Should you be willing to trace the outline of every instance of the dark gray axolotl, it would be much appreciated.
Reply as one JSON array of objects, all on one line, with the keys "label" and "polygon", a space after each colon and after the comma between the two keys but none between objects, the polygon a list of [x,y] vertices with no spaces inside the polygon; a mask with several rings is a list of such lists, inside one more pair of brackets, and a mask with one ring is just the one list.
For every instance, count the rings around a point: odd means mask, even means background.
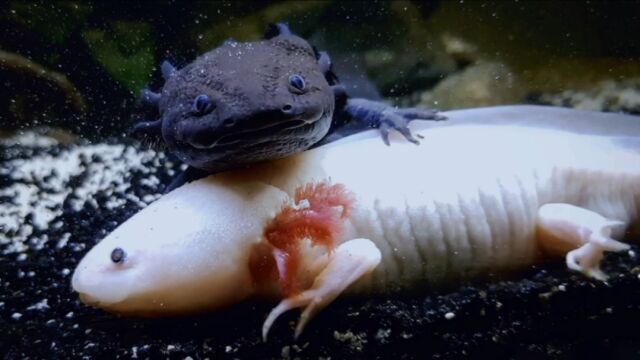
[{"label": "dark gray axolotl", "polygon": [[413,120],[444,120],[435,110],[422,108],[398,108],[374,101],[349,97],[333,72],[329,56],[324,52],[318,51],[305,40],[293,34],[285,24],[274,24],[267,29],[264,40],[255,42],[237,42],[228,40],[223,45],[204,54],[179,71],[166,60],[161,67],[165,83],[160,93],[144,90],[141,98],[144,103],[157,107],[160,116],[159,120],[139,122],[133,130],[134,136],[159,139],[173,155],[189,165],[188,169],[174,180],[169,189],[208,174],[260,161],[281,158],[368,128],[378,128],[387,145],[390,129],[398,130],[409,141],[418,143],[406,125]]}]

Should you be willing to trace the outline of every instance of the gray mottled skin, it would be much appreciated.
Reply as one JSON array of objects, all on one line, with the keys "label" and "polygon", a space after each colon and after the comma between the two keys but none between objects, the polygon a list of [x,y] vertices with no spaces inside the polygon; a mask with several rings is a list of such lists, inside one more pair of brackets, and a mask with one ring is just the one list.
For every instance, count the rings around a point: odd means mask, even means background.
[{"label": "gray mottled skin", "polygon": [[[290,155],[300,148],[307,148],[325,136],[329,129],[334,108],[334,97],[330,87],[317,65],[313,49],[303,40],[293,35],[259,42],[245,43],[229,42],[203,55],[168,79],[162,91],[159,108],[163,116],[163,135],[170,151],[187,163],[200,169],[217,170],[229,163],[234,164],[257,161]],[[193,99],[200,94],[207,94],[215,101],[216,111],[201,117],[190,115]],[[305,78],[308,91],[303,94],[293,94],[289,91],[288,78],[291,74],[300,74]],[[292,111],[287,114],[282,110],[291,105]]]},{"label": "gray mottled skin", "polygon": [[[410,141],[417,143],[407,128],[408,122],[415,119],[430,120],[444,119],[431,109],[398,109],[385,104],[364,99],[349,99],[331,68],[331,61],[326,53],[316,51],[307,41],[291,33],[285,24],[276,24],[268,30],[264,40],[253,42],[226,41],[223,45],[204,54],[179,71],[166,61],[161,67],[166,81],[159,95],[146,89],[142,94],[143,102],[157,107],[161,118],[157,120],[139,123],[134,130],[134,135],[161,139],[168,151],[190,166],[189,170],[174,181],[171,188],[209,173],[235,168],[254,162],[281,158],[371,127],[379,127],[385,143],[390,129],[398,130]],[[290,83],[292,75],[303,78],[304,88],[298,89]],[[209,103],[204,101],[198,109],[196,98],[206,96]]]}]

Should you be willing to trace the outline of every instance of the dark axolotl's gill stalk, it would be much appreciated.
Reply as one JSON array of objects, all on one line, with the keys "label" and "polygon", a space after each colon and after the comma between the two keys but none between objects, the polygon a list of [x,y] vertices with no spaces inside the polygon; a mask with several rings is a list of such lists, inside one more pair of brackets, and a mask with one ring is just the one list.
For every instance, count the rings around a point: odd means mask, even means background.
[{"label": "dark axolotl's gill stalk", "polygon": [[401,109],[376,101],[349,98],[332,69],[332,63],[327,53],[319,51],[305,40],[293,34],[286,25],[280,23],[268,27],[263,40],[254,42],[225,41],[221,46],[202,55],[182,69],[177,69],[166,60],[160,68],[165,81],[161,92],[156,93],[146,89],[141,93],[141,102],[158,110],[160,119],[138,123],[133,130],[133,135],[163,144],[168,151],[190,167],[176,178],[167,191],[208,174],[239,167],[256,162],[282,158],[369,128],[379,128],[384,141],[389,145],[388,134],[394,128],[408,140],[417,144],[406,124],[413,120],[445,120],[436,110],[421,108]]}]

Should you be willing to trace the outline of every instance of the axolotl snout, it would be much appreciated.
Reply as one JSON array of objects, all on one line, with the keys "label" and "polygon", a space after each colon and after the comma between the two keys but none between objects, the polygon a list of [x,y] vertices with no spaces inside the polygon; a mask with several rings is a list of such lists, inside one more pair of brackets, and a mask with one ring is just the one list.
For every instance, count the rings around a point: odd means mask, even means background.
[{"label": "axolotl snout", "polygon": [[447,112],[449,122],[412,124],[412,130],[428,139],[418,147],[393,137],[394,145],[386,148],[372,132],[360,133],[289,158],[211,176],[180,187],[139,212],[93,248],[78,265],[73,277],[73,286],[85,302],[118,313],[161,315],[216,309],[253,296],[273,296],[282,299],[265,320],[263,335],[283,311],[298,307],[304,308],[296,332],[300,332],[312,316],[343,293],[380,291],[417,286],[526,267],[546,258],[564,258],[568,268],[600,281],[608,276],[598,266],[605,252],[627,250],[628,245],[619,241],[627,226],[640,219],[640,118],[544,107],[515,106]]}]

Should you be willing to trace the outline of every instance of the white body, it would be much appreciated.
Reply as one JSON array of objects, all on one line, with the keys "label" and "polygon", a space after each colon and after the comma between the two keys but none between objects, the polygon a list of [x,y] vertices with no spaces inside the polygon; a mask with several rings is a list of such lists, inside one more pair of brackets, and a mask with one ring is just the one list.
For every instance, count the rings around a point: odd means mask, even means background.
[{"label": "white body", "polygon": [[[371,239],[382,253],[382,261],[364,288],[379,290],[425,281],[432,282],[524,267],[540,259],[540,250],[535,240],[535,225],[537,210],[545,203],[566,203],[576,205],[627,223],[638,218],[640,206],[640,148],[624,147],[616,142],[619,138],[520,125],[476,123],[463,123],[464,119],[458,121],[455,111],[446,123],[415,123],[411,130],[424,137],[420,145],[416,146],[399,138],[389,148],[381,143],[377,134],[362,134],[301,154],[298,158],[281,162],[287,165],[287,171],[275,166],[270,171],[255,174],[255,178],[275,186],[291,194],[294,188],[309,182],[327,179],[344,185],[356,195],[357,200],[342,241],[357,238]],[[551,113],[567,111],[562,109],[552,110],[541,108]],[[640,119],[633,118],[637,125],[640,130]]]},{"label": "white body", "polygon": [[[412,131],[423,138],[419,147],[396,136],[388,148],[374,131],[359,134],[290,158],[243,170],[216,175],[181,187],[140,212],[95,247],[79,265],[73,279],[73,286],[87,302],[118,312],[166,313],[203,310],[235,302],[256,293],[248,268],[251,247],[262,240],[262,229],[297,187],[315,181],[330,179],[332,183],[341,183],[357,197],[340,242],[362,237],[371,240],[381,252],[383,258],[370,277],[362,279],[350,289],[384,290],[388,288],[469,276],[527,266],[540,259],[540,249],[534,234],[537,210],[546,202],[573,204],[627,224],[639,218],[640,202],[640,119],[630,116],[610,115],[544,107],[515,106],[448,112],[449,120],[441,123],[412,122]],[[109,253],[115,246],[125,249],[129,261],[122,264],[109,262]]]}]

